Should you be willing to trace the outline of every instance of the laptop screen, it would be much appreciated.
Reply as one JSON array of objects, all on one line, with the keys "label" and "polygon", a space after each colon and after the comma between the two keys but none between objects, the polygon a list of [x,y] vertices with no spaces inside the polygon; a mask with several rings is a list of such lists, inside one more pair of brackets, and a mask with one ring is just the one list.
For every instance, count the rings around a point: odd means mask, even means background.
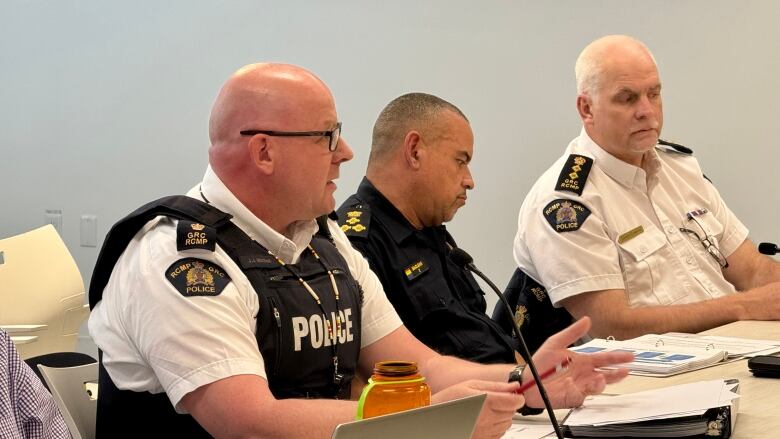
[{"label": "laptop screen", "polygon": [[333,434],[331,439],[363,439],[367,438],[378,439],[430,439],[439,437],[451,439],[469,439],[474,429],[486,395],[482,394],[401,412],[338,425]]}]

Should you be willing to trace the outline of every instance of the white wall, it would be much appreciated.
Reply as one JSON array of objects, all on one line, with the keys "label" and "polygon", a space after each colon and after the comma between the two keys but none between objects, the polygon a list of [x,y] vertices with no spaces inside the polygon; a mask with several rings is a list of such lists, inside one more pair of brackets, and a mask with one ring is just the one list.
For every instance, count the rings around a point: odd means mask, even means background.
[{"label": "white wall", "polygon": [[97,214],[99,243],[112,223],[142,203],[159,196],[187,191],[202,175],[206,161],[207,121],[211,103],[223,80],[240,65],[265,59],[302,64],[317,73],[333,88],[346,136],[357,156],[343,168],[336,199],[339,203],[354,190],[365,168],[372,124],[379,110],[393,97],[412,90],[434,93],[457,104],[471,119],[476,137],[476,156],[472,168],[478,186],[450,227],[457,240],[501,287],[512,273],[511,242],[515,232],[517,210],[531,184],[580,130],[574,106],[573,63],[585,43],[607,33],[629,33],[645,41],[658,59],[664,84],[665,138],[690,146],[733,210],[750,226],[753,240],[780,240],[775,224],[780,200],[776,186],[779,164],[775,136],[780,70],[780,3],[772,1],[628,1],[624,0],[558,1],[301,1],[67,1],[1,0],[0,9],[0,238],[41,226],[46,208],[63,209],[63,236],[88,282],[98,249],[79,246],[79,216]]}]

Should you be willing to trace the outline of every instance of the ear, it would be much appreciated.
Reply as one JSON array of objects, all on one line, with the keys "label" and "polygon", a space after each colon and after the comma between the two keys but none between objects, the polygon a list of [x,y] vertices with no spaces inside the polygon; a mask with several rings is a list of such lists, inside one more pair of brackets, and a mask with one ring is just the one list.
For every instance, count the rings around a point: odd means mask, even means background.
[{"label": "ear", "polygon": [[593,118],[592,107],[592,101],[591,97],[585,94],[580,94],[577,98],[576,104],[578,112],[584,124],[592,122]]},{"label": "ear", "polygon": [[250,140],[247,146],[249,153],[249,158],[260,172],[266,175],[271,175],[273,173],[276,155],[272,145],[269,141],[268,137],[260,135],[255,135]]},{"label": "ear", "polygon": [[419,169],[421,157],[425,154],[424,148],[422,144],[421,136],[419,132],[412,130],[407,133],[404,139],[403,147],[404,157],[406,162],[411,169]]}]

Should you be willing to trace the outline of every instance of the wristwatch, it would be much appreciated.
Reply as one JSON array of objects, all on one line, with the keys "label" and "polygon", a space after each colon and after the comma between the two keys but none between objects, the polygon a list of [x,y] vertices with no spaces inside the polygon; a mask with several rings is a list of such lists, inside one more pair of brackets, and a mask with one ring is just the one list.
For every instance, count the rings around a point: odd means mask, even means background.
[{"label": "wristwatch", "polygon": [[[522,373],[525,369],[525,365],[521,364],[512,369],[509,374],[508,382],[517,382],[522,384]],[[541,413],[545,410],[542,408],[531,408],[527,404],[516,411],[523,416],[536,415]]]}]

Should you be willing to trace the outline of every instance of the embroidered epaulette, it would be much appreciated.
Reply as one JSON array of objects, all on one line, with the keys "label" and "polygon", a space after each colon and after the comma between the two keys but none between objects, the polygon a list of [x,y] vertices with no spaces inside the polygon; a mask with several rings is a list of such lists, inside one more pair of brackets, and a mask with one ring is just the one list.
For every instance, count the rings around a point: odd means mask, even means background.
[{"label": "embroidered epaulette", "polygon": [[581,196],[583,192],[590,171],[593,164],[593,159],[586,156],[575,154],[571,154],[567,160],[561,172],[555,188],[556,191],[566,191],[575,193]]},{"label": "embroidered epaulette", "polygon": [[371,215],[369,206],[360,203],[349,206],[347,204],[338,210],[338,223],[342,231],[348,236],[367,237],[370,224]]},{"label": "embroidered epaulette", "polygon": [[179,220],[177,228],[177,251],[196,249],[201,249],[213,252],[215,251],[216,237],[216,229],[199,223],[183,220]]},{"label": "embroidered epaulette", "polygon": [[658,141],[659,148],[663,151],[681,153],[679,154],[691,155],[693,154],[693,150],[685,146],[675,143],[664,140],[659,138]]}]

